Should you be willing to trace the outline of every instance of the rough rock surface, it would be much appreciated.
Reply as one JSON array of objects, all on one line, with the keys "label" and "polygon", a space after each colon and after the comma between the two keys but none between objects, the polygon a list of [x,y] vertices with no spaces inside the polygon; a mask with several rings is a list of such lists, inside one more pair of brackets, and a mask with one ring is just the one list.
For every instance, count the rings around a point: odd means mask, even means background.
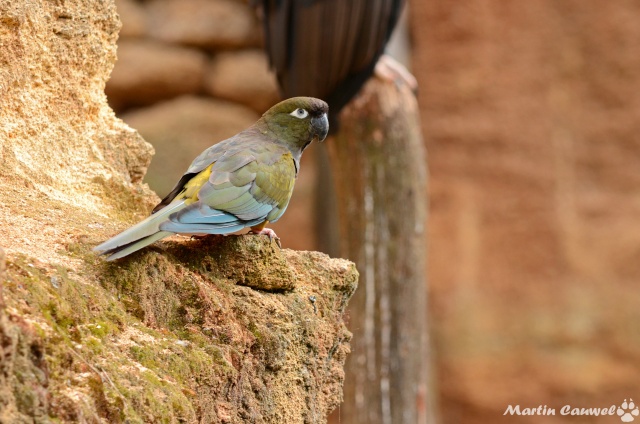
[{"label": "rough rock surface", "polygon": [[239,52],[225,52],[217,54],[207,68],[204,79],[204,86],[207,93],[213,96],[247,105],[261,114],[280,100],[275,74],[269,71],[268,60],[262,50],[244,50]]},{"label": "rough rock surface", "polygon": [[221,141],[237,133],[254,123],[260,116],[253,111],[243,106],[224,101],[191,96],[183,96],[142,109],[131,111],[122,115],[122,119],[141,133],[145,139],[157,147],[158,154],[154,157],[145,180],[149,183],[162,195],[168,193],[196,156],[216,142]]},{"label": "rough rock surface", "polygon": [[561,406],[588,407],[619,405],[631,396],[637,402],[640,373],[640,297],[637,290],[640,279],[640,118],[640,55],[636,52],[640,36],[638,3],[631,1],[540,1],[511,4],[498,0],[476,1],[416,0],[411,5],[416,75],[419,80],[424,132],[429,153],[431,201],[429,275],[436,353],[438,359],[443,423],[480,423],[500,421],[507,405],[557,407],[557,416],[508,417],[505,422],[549,423],[618,421],[611,417],[568,417],[559,415]]},{"label": "rough rock surface", "polygon": [[203,85],[206,62],[206,56],[197,50],[148,40],[129,40],[125,39],[118,42],[118,66],[114,69],[106,89],[109,103],[114,109],[119,110],[128,107],[145,105],[184,94],[197,93]]},{"label": "rough rock surface", "polygon": [[103,87],[115,60],[115,42],[119,25],[112,1],[64,2],[0,0],[0,155],[3,165],[0,171],[0,247],[0,422],[187,422],[322,423],[341,398],[342,370],[350,336],[342,321],[343,310],[356,285],[357,273],[352,263],[311,252],[295,252],[277,248],[262,236],[233,236],[198,240],[176,237],[111,264],[92,254],[90,247],[144,216],[158,198],[141,183],[153,149],[112,114],[106,103]]},{"label": "rough rock surface", "polygon": [[0,172],[3,200],[0,204],[1,244],[9,252],[20,252],[36,257],[62,258],[56,251],[72,240],[71,232],[63,231],[70,218],[64,211],[70,207],[84,209],[83,219],[90,223],[97,219],[104,219],[111,208],[101,195],[111,188],[151,202],[150,193],[140,184],[154,150],[136,132],[117,119],[106,103],[104,85],[115,59],[117,34],[119,27],[113,3],[94,1],[55,6],[43,1],[29,2],[0,0],[0,69],[0,157],[3,163]]},{"label": "rough rock surface", "polygon": [[184,240],[166,242],[117,263],[106,263],[89,251],[90,245],[82,241],[68,246],[67,254],[83,262],[77,269],[23,255],[9,255],[7,272],[3,279],[5,306],[0,312],[0,336],[4,341],[0,380],[5,379],[0,395],[6,423],[21,417],[54,417],[63,421],[120,422],[207,422],[324,423],[327,415],[341,400],[344,364],[351,336],[341,321],[345,306],[356,286],[357,274],[351,262],[333,259],[319,253],[282,250],[265,237],[246,235],[192,241]]}]

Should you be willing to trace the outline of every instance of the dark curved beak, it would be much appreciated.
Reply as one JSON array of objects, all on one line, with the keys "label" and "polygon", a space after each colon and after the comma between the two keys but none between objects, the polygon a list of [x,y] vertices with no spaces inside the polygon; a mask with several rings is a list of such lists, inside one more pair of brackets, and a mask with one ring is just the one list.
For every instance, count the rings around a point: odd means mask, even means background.
[{"label": "dark curved beak", "polygon": [[318,141],[323,141],[326,137],[328,133],[329,127],[329,123],[328,118],[326,113],[323,113],[320,117],[315,117],[311,119],[312,131],[313,134],[318,137]]}]

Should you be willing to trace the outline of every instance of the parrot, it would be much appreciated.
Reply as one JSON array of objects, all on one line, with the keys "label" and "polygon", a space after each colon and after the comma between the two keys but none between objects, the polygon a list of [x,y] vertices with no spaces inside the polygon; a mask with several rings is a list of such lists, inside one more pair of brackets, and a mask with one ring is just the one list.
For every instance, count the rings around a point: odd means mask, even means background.
[{"label": "parrot", "polygon": [[103,255],[110,261],[124,257],[174,233],[189,234],[228,234],[250,227],[251,233],[265,235],[280,241],[274,231],[265,227],[268,223],[277,221],[284,213],[289,203],[300,167],[300,159],[305,148],[314,140],[323,141],[329,132],[328,105],[322,100],[310,97],[293,97],[280,102],[272,107],[253,125],[237,134],[210,147],[197,156],[169,194],[155,207],[149,217],[94,248],[97,253]]}]

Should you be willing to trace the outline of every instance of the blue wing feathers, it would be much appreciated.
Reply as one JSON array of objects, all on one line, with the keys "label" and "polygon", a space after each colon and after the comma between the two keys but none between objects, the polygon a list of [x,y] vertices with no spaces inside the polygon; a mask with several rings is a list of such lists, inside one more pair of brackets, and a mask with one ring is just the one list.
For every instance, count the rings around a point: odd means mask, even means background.
[{"label": "blue wing feathers", "polygon": [[237,222],[238,218],[235,216],[212,208],[205,204],[196,203],[170,216],[168,220],[183,224],[196,224],[200,223],[211,224],[224,224],[232,222]]},{"label": "blue wing feathers", "polygon": [[263,222],[265,219],[257,219],[259,220],[245,221],[239,221],[222,224],[206,224],[202,223],[196,224],[187,224],[171,221],[167,221],[160,225],[160,230],[177,233],[206,234],[226,234],[241,230],[245,228],[257,225]]}]

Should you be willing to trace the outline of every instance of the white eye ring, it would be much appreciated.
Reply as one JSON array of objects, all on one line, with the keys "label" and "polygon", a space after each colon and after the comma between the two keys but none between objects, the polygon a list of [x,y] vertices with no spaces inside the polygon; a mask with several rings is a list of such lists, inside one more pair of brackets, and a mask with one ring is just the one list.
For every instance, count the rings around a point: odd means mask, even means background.
[{"label": "white eye ring", "polygon": [[301,108],[297,108],[297,109],[290,113],[290,115],[300,119],[302,119],[306,118],[309,114],[308,114],[307,110]]}]

